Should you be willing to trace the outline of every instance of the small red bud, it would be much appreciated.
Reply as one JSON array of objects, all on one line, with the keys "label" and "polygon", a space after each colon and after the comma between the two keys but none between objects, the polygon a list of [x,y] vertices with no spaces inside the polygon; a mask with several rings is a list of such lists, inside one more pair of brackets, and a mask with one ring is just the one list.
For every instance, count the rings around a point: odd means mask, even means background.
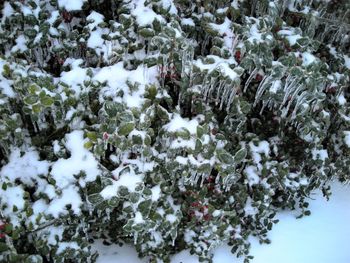
[{"label": "small red bud", "polygon": [[106,140],[110,137],[109,136],[107,132],[104,132],[103,135],[103,139]]}]

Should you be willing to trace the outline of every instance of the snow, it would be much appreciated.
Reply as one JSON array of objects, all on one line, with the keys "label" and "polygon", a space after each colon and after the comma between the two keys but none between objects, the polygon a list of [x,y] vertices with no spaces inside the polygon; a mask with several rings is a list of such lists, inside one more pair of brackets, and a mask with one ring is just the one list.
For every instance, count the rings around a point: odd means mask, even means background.
[{"label": "snow", "polygon": [[269,143],[266,141],[260,141],[257,146],[252,142],[249,143],[250,148],[254,162],[258,164],[262,159],[260,154],[262,153],[266,156],[268,157],[269,155],[270,150],[269,147]]},{"label": "snow", "polygon": [[113,184],[106,187],[100,192],[101,196],[105,199],[109,199],[117,195],[118,189],[122,186],[128,188],[129,191],[132,192],[134,191],[137,185],[143,182],[143,177],[145,177],[141,174],[135,174],[135,172],[131,166],[129,166],[129,171],[125,172],[121,175],[119,175],[120,168],[115,171],[111,172],[113,173],[115,178],[118,178],[117,181],[113,181]]},{"label": "snow", "polygon": [[315,63],[316,59],[316,57],[310,53],[308,52],[303,52],[302,55],[302,62],[303,60],[302,65],[304,66],[308,66],[312,64],[313,63]]},{"label": "snow", "polygon": [[141,212],[137,212],[136,211],[134,220],[135,224],[140,224],[144,222],[143,216],[142,216]]},{"label": "snow", "polygon": [[[142,65],[138,66],[137,70],[126,70],[123,65],[123,62],[120,62],[112,66],[104,67],[102,69],[98,70],[96,74],[92,79],[101,83],[105,83],[108,85],[102,88],[100,92],[100,101],[103,102],[105,98],[109,97],[111,98],[115,98],[115,100],[120,100],[120,95],[118,98],[116,95],[118,91],[122,90],[124,95],[123,95],[122,99],[126,104],[130,108],[134,107],[139,108],[141,107],[144,101],[145,85],[152,83],[158,83],[156,78],[157,74],[157,68],[155,67],[148,68]],[[139,83],[137,90],[130,91],[130,89],[126,83],[127,81],[133,84]]]},{"label": "snow", "polygon": [[87,0],[58,0],[58,3],[59,7],[63,8],[67,11],[74,11],[81,10],[83,5]]},{"label": "snow", "polygon": [[1,58],[0,59],[0,92],[7,96],[11,98],[13,98],[15,97],[15,93],[11,86],[13,83],[13,81],[11,80],[9,80],[2,76],[4,72],[4,66],[6,63],[6,61]]},{"label": "snow", "polygon": [[82,205],[82,201],[80,196],[79,193],[79,189],[72,185],[62,190],[62,195],[58,196],[51,201],[47,210],[47,213],[52,215],[53,217],[58,218],[63,214],[68,214],[68,209],[67,211],[66,205],[71,205],[71,208],[75,214],[79,215],[80,213],[80,206]]},{"label": "snow", "polygon": [[233,59],[235,58],[226,59],[213,55],[208,55],[207,58],[212,60],[215,62],[211,64],[204,64],[202,59],[198,59],[193,61],[193,65],[197,67],[202,71],[208,71],[209,74],[214,71],[216,70],[220,72],[224,77],[227,77],[231,79],[231,80],[235,80],[238,76],[238,75],[234,70],[230,68],[230,64],[235,65],[238,63]]},{"label": "snow", "polygon": [[184,129],[188,130],[191,134],[196,134],[197,130],[197,126],[199,125],[198,121],[195,119],[189,120],[186,118],[182,118],[180,115],[180,114],[175,113],[169,123],[164,126],[165,129],[169,132],[173,132],[180,131],[183,129]]},{"label": "snow", "polygon": [[79,98],[79,96],[82,91],[84,84],[84,82],[87,78],[87,69],[83,68],[80,67],[80,64],[84,63],[82,59],[73,60],[71,59],[66,59],[69,60],[65,62],[65,65],[70,64],[71,66],[71,70],[67,72],[63,72],[62,71],[60,80],[66,84],[70,86],[70,87],[75,93],[76,98]]},{"label": "snow", "polygon": [[[281,221],[267,234],[273,243],[266,245],[260,245],[258,239],[254,237],[250,237],[251,247],[251,255],[255,256],[251,263],[327,263],[333,262],[342,263],[346,263],[350,262],[350,256],[348,248],[350,241],[350,188],[342,185],[336,181],[332,185],[333,193],[328,203],[319,190],[314,192],[310,201],[311,216],[296,219],[298,211],[281,211],[277,213],[277,218]],[[138,258],[136,250],[131,245],[125,245],[121,247],[117,245],[105,246],[98,239],[93,245],[93,251],[99,250],[100,256],[96,263],[111,263],[118,262],[145,263],[149,260]],[[220,246],[213,251],[213,263],[244,263],[242,258],[237,259],[230,251],[230,247],[224,244]],[[199,263],[198,257],[189,253],[189,250],[185,250],[175,255],[171,259],[171,263]],[[184,238],[192,238],[188,236]]]},{"label": "snow", "polygon": [[301,35],[293,32],[292,30],[288,29],[284,29],[279,31],[278,30],[278,34],[284,36],[288,41],[290,45],[291,46],[295,45],[299,39],[303,38],[302,37]]},{"label": "snow", "polygon": [[344,131],[344,136],[345,134],[344,139],[344,141],[348,148],[349,147],[350,149],[350,131]]},{"label": "snow", "polygon": [[244,170],[248,180],[248,184],[251,186],[255,184],[258,184],[260,180],[258,174],[257,175],[257,170],[255,166],[249,166],[244,169],[246,170]]},{"label": "snow", "polygon": [[344,55],[345,64],[345,68],[346,66],[349,70],[350,68],[350,57],[346,55]]},{"label": "snow", "polygon": [[328,158],[328,154],[327,150],[322,149],[318,150],[319,149],[313,149],[312,152],[312,159],[315,160],[320,160],[324,161]]},{"label": "snow", "polygon": [[277,80],[273,82],[269,90],[270,92],[271,93],[276,94],[279,89],[280,91],[282,83],[281,80]]},{"label": "snow", "polygon": [[88,47],[93,49],[99,47],[101,47],[103,45],[104,41],[102,38],[101,33],[97,31],[92,31],[89,38],[87,43]]},{"label": "snow", "polygon": [[347,101],[344,95],[344,93],[341,93],[337,98],[339,105],[345,105]]},{"label": "snow", "polygon": [[160,185],[155,185],[157,186],[152,187],[151,192],[152,190],[152,201],[154,202],[158,200],[159,200],[160,196],[161,196],[161,192]]},{"label": "snow", "polygon": [[14,149],[9,158],[9,163],[2,168],[0,172],[0,177],[7,177],[11,182],[15,182],[16,179],[20,179],[24,184],[28,185],[33,186],[38,179],[38,175],[47,175],[50,163],[46,161],[39,161],[39,155],[35,150],[29,149],[22,157],[19,149]]},{"label": "snow", "polygon": [[27,50],[28,48],[26,44],[26,39],[24,35],[19,35],[16,39],[16,45],[13,46],[11,50],[11,52],[23,52]]},{"label": "snow", "polygon": [[152,22],[156,19],[161,22],[165,22],[163,17],[162,16],[157,14],[150,8],[145,6],[145,0],[133,0],[131,4],[130,5],[134,7],[131,9],[131,13],[136,19],[138,25],[142,27],[142,26],[146,26],[152,24]]},{"label": "snow", "polygon": [[92,11],[86,18],[88,22],[89,22],[88,27],[90,30],[94,30],[98,25],[104,21],[104,16],[101,14],[95,11]]},{"label": "snow", "polygon": [[181,24],[184,25],[195,27],[195,24],[192,18],[182,18],[181,20]]},{"label": "snow", "polygon": [[78,242],[60,242],[57,250],[57,254],[63,253],[65,250],[70,249],[68,248],[74,249],[76,250],[80,248],[77,243]]},{"label": "snow", "polygon": [[84,186],[85,182],[90,182],[95,180],[97,176],[100,172],[98,167],[98,163],[93,154],[84,148],[84,144],[83,131],[77,130],[66,135],[66,140],[65,147],[70,151],[71,155],[68,159],[59,159],[53,164],[51,174],[56,181],[57,186],[62,189],[72,184],[76,181],[74,175],[78,175],[82,170],[85,174],[85,179],[80,179],[79,183]]}]

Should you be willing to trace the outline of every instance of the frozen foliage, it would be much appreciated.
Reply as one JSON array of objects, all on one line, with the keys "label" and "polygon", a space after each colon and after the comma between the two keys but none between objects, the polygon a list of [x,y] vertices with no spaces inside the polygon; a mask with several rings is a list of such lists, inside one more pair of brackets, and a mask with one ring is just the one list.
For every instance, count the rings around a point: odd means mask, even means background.
[{"label": "frozen foliage", "polygon": [[334,178],[344,182],[349,181],[349,135],[350,127],[349,106],[349,1],[248,1],[122,0],[56,1],[23,0],[0,3],[2,15],[0,22],[0,218],[0,262],[95,262],[99,254],[90,248],[93,242],[134,244],[139,255],[151,262],[169,262],[173,254],[187,250],[201,261],[211,261],[216,248],[227,242],[234,253],[249,262],[250,235],[254,235],[262,243],[269,243],[268,233],[277,221],[276,212],[282,209],[297,209],[299,216],[310,215],[307,199],[314,189],[321,189],[326,197],[331,194],[326,182]]}]

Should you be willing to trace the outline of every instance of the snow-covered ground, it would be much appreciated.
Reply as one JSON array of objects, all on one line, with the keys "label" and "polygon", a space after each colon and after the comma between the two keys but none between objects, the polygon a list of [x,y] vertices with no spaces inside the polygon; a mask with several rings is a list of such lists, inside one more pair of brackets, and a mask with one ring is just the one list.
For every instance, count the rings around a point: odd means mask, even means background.
[{"label": "snow-covered ground", "polygon": [[[315,200],[310,200],[310,208],[312,212],[311,216],[300,219],[295,219],[296,212],[285,211],[278,214],[280,221],[269,234],[272,243],[268,245],[260,245],[256,239],[251,238],[252,245],[251,252],[254,257],[253,263],[350,263],[350,186],[343,186],[339,183],[333,183],[331,199],[327,202],[319,191],[311,197]],[[105,246],[100,243],[96,242],[94,246],[101,253],[97,263],[113,263],[117,262],[138,263],[145,263],[148,261],[139,259],[135,250],[132,246],[124,245],[123,247],[115,246]],[[220,246],[214,253],[214,263],[241,263],[243,260],[235,258],[230,252],[229,246]],[[199,262],[196,256],[190,255],[188,251],[183,251],[173,257],[172,263],[195,263]]]}]

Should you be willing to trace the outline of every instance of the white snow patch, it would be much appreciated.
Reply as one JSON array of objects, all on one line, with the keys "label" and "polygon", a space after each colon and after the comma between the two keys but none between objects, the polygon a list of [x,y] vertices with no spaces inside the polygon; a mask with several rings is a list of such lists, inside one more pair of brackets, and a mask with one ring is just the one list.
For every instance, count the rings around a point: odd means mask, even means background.
[{"label": "white snow patch", "polygon": [[81,10],[83,5],[87,0],[58,0],[58,3],[59,7],[63,8],[67,11],[74,11]]},{"label": "white snow patch", "polygon": [[327,150],[322,149],[318,150],[319,149],[313,149],[311,153],[312,153],[312,159],[315,160],[320,160],[324,161],[328,158],[328,154]]},{"label": "white snow patch", "polygon": [[344,139],[344,141],[348,148],[349,147],[350,149],[350,131],[344,131],[344,136],[345,134]]},{"label": "white snow patch", "polygon": [[118,189],[122,186],[128,188],[129,192],[133,192],[138,184],[142,183],[144,175],[142,174],[135,174],[135,172],[131,166],[129,166],[129,171],[125,172],[121,175],[118,174],[119,178],[117,181],[113,181],[113,184],[106,187],[100,192],[101,196],[105,199],[109,199],[117,195]]},{"label": "white snow patch", "polygon": [[69,150],[71,154],[70,158],[66,159],[59,159],[53,164],[51,173],[53,177],[56,181],[56,185],[62,189],[70,185],[75,183],[77,179],[73,176],[78,174],[81,172],[85,172],[85,178],[78,181],[83,187],[86,182],[94,181],[100,172],[98,166],[98,162],[95,158],[91,152],[84,148],[84,144],[83,131],[76,130],[66,135],[66,140],[65,147]]},{"label": "white snow patch", "polygon": [[183,118],[179,115],[181,114],[174,113],[176,114],[173,114],[173,118],[171,120],[168,124],[164,125],[164,127],[168,132],[172,132],[181,131],[182,129],[186,129],[187,130],[192,134],[196,134],[197,130],[197,126],[199,125],[198,121],[196,119],[188,120],[187,118]]},{"label": "white snow patch", "polygon": [[248,184],[251,186],[255,184],[258,184],[260,180],[259,175],[258,176],[257,170],[255,166],[249,166],[244,169],[246,170],[244,170],[248,180]]},{"label": "white snow patch", "polygon": [[26,185],[34,186],[36,181],[40,180],[39,175],[47,175],[50,163],[46,161],[39,161],[39,155],[36,151],[29,149],[22,157],[19,149],[14,149],[9,158],[9,163],[2,168],[0,172],[0,177],[4,177],[8,178],[11,182],[15,182],[16,178],[20,180]]},{"label": "white snow patch", "polygon": [[316,57],[310,53],[308,52],[303,52],[302,55],[302,61],[303,61],[302,65],[304,66],[308,66],[314,63],[315,63],[316,59]]}]

